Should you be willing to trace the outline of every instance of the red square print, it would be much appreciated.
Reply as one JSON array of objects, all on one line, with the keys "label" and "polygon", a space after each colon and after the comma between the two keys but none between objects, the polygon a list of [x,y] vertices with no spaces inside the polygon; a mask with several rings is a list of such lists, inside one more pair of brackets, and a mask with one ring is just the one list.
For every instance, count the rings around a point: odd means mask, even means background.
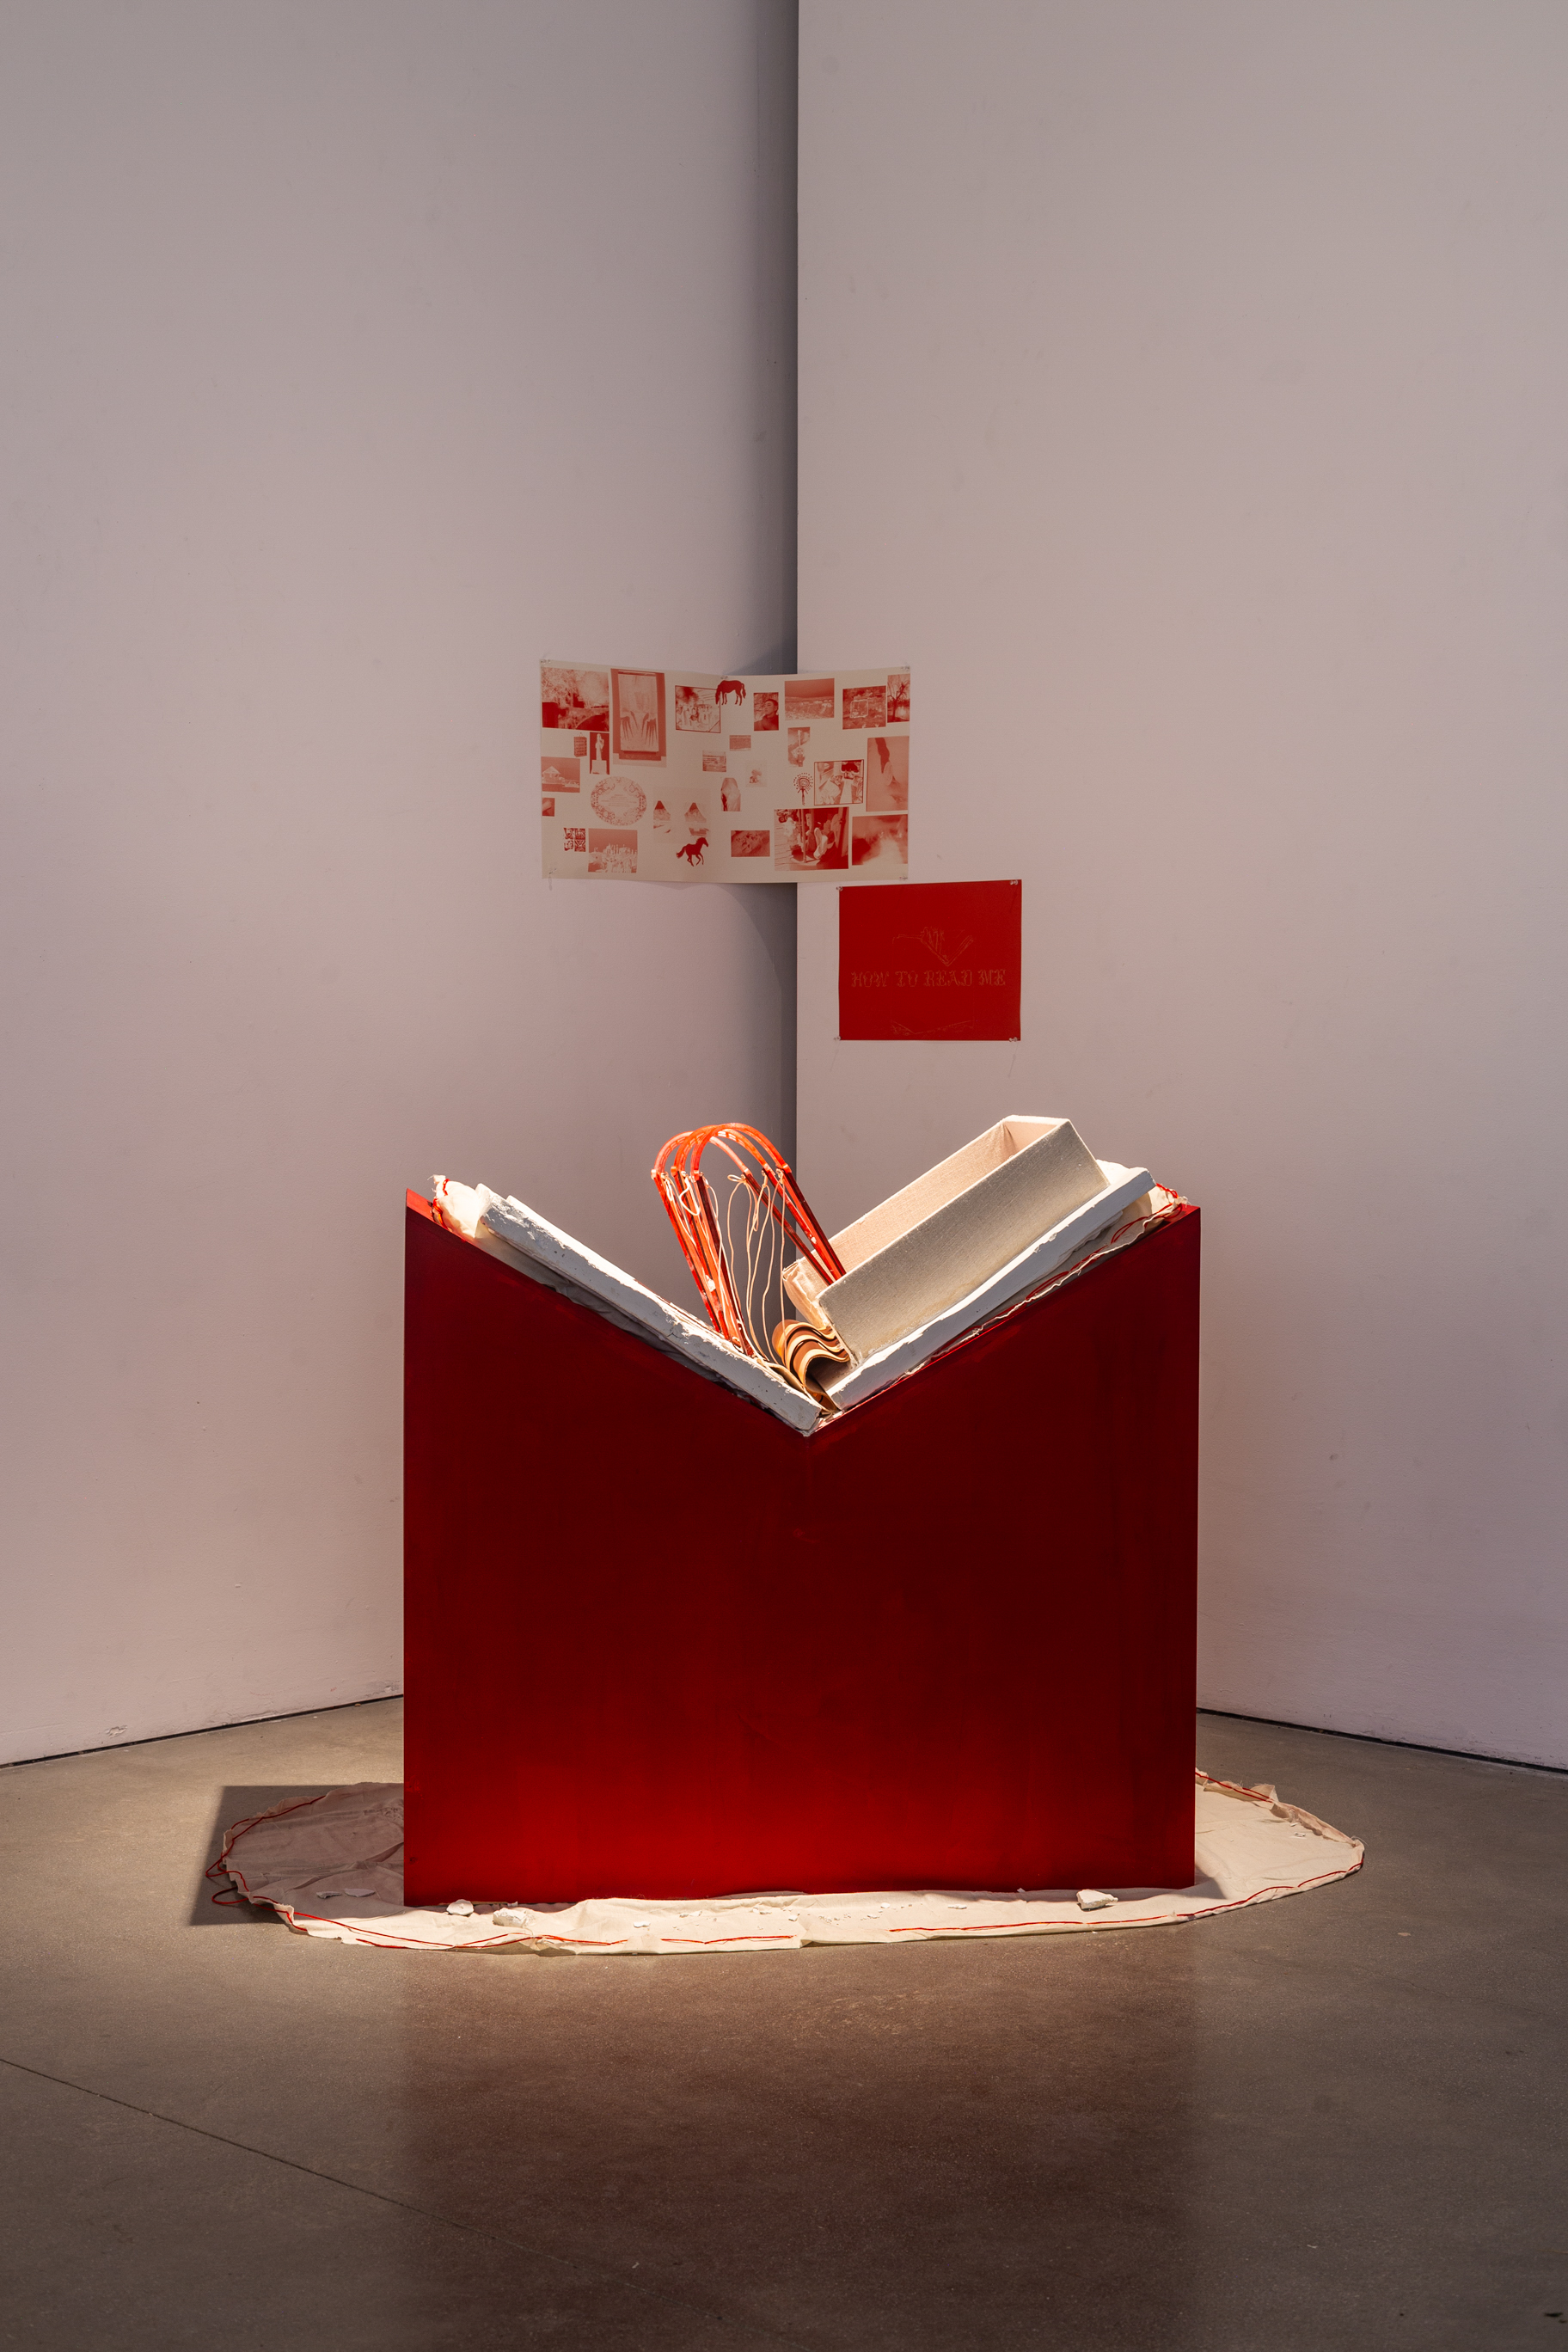
[{"label": "red square print", "polygon": [[1020,1035],[1022,884],[1018,879],[839,889],[839,1036],[846,1040],[1009,1041]]}]

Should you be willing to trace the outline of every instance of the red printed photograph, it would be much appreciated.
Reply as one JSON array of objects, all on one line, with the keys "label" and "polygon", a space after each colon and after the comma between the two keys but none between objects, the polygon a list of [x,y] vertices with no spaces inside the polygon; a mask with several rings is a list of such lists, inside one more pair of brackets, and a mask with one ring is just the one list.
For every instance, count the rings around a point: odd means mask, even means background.
[{"label": "red printed photograph", "polygon": [[803,809],[775,811],[773,835],[773,862],[776,870],[796,873],[848,867],[848,811]]},{"label": "red printed photograph", "polygon": [[570,854],[583,854],[586,848],[586,831],[584,827],[563,826],[562,836],[563,851]]},{"label": "red printed photograph", "polygon": [[909,737],[873,736],[868,741],[867,762],[868,776],[867,808],[875,811],[907,811],[909,803]]},{"label": "red printed photograph", "polygon": [[889,674],[886,718],[889,724],[906,725],[910,723],[910,670],[905,669]]},{"label": "red printed photograph", "polygon": [[871,814],[857,811],[852,819],[852,865],[858,869],[866,869],[866,879],[907,874],[909,817],[905,815]]},{"label": "red printed photograph", "polygon": [[644,814],[647,805],[646,795],[638,783],[627,776],[613,776],[593,784],[590,795],[592,809],[605,824],[616,826],[634,826]]},{"label": "red printed photograph", "polygon": [[784,681],[784,704],[786,717],[799,719],[818,719],[831,721],[836,716],[836,690],[834,679],[830,677],[823,678],[791,678]]},{"label": "red printed photograph", "polygon": [[580,758],[587,756],[589,748],[589,738],[584,735],[578,735],[574,738],[573,751],[574,755]]},{"label": "red printed photograph", "polygon": [[771,848],[771,833],[765,829],[733,829],[730,836],[731,858],[750,857],[753,858],[769,856]]},{"label": "red printed photograph", "polygon": [[676,855],[693,871],[706,865],[706,852],[710,836],[710,819],[706,804],[693,799],[686,809],[684,823],[685,838],[678,841]]},{"label": "red printed photograph", "polygon": [[622,761],[662,761],[666,755],[666,704],[664,674],[614,670],[610,673],[611,722],[608,730],[615,756]]},{"label": "red printed photograph", "polygon": [[779,709],[779,697],[776,690],[754,691],[752,698],[752,725],[754,730],[777,730],[780,725]]},{"label": "red printed photograph", "polygon": [[605,670],[573,665],[543,663],[541,667],[542,727],[558,730],[606,730],[609,724],[608,677]]},{"label": "red printed photograph", "polygon": [[864,798],[864,766],[857,760],[845,761],[816,761],[813,763],[814,782],[813,802],[816,807],[851,806],[860,803]]},{"label": "red printed photograph", "polygon": [[590,775],[608,774],[609,762],[609,738],[607,732],[597,732],[589,737],[590,760],[589,772]]},{"label": "red printed photograph", "polygon": [[546,793],[581,792],[581,762],[574,755],[554,755],[542,760],[541,768],[542,791]]},{"label": "red printed photograph", "polygon": [[843,705],[842,726],[847,730],[879,729],[888,724],[887,690],[884,687],[844,688]]},{"label": "red printed photograph", "polygon": [[732,734],[729,738],[729,748],[730,751],[747,751],[752,750],[752,738],[750,734]]},{"label": "red printed photograph", "polygon": [[1020,1035],[1022,882],[1002,881],[901,885],[899,888],[847,887],[837,892],[839,953],[839,1037],[848,1040],[1011,1041]]},{"label": "red printed photograph", "polygon": [[637,866],[637,835],[635,830],[605,829],[588,827],[588,871],[590,875],[614,878],[635,878]]},{"label": "red printed photograph", "polygon": [[788,757],[791,766],[805,767],[810,737],[810,728],[792,728],[787,730]]},{"label": "red printed photograph", "polygon": [[702,756],[703,772],[707,773],[726,774],[728,754],[722,751],[705,750]]},{"label": "red printed photograph", "polygon": [[553,817],[555,814],[555,802],[552,794],[542,798],[542,815],[548,817]]},{"label": "red printed photograph", "polygon": [[703,733],[718,733],[721,726],[720,707],[713,688],[682,685],[676,688],[675,726],[679,731]]}]

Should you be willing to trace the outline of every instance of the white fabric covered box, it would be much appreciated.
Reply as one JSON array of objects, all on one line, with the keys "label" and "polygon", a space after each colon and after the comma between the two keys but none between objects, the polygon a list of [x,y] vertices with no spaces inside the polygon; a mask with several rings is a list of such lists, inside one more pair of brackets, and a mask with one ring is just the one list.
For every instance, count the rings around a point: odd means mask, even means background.
[{"label": "white fabric covered box", "polygon": [[832,1238],[832,1246],[847,1272],[827,1285],[804,1260],[790,1266],[784,1279],[790,1295],[809,1320],[831,1328],[858,1362],[967,1297],[1036,1241],[1107,1189],[1106,1174],[1068,1119],[1011,1114]]}]

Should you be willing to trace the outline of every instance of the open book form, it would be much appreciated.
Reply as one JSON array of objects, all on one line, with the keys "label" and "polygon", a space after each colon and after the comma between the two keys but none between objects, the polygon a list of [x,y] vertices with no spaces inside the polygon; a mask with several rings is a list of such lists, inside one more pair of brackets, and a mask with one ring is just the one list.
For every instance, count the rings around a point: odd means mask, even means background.
[{"label": "open book form", "polygon": [[709,1325],[662,1298],[519,1201],[437,1177],[434,1203],[441,1221],[528,1276],[627,1329],[705,1378],[717,1381],[807,1435],[836,1412],[863,1402],[916,1369],[969,1330],[1114,1243],[1124,1247],[1178,1198],[1153,1185],[1148,1171],[1103,1162],[1101,1189],[964,1296],[881,1349],[847,1366],[821,1357],[808,1370],[829,1402],[826,1407],[768,1365],[733,1347]]}]

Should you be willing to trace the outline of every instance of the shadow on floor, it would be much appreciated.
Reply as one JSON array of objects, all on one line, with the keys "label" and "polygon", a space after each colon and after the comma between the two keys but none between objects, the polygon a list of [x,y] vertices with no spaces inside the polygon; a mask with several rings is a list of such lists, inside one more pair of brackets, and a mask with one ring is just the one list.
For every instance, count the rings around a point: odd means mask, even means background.
[{"label": "shadow on floor", "polygon": [[220,1854],[227,1831],[237,1823],[287,1802],[298,1802],[326,1794],[336,1782],[309,1786],[226,1786],[220,1791],[205,1853],[197,1866],[188,1925],[195,1926],[282,1925],[270,1906],[253,1906],[234,1895],[226,1879],[208,1879],[205,1874]]},{"label": "shadow on floor", "polygon": [[[1263,1780],[1368,1843],[1364,1872],[1289,1900],[1155,1932],[697,1958],[550,1960],[372,1949],[289,1932],[269,1912],[214,1907],[199,1873],[234,1822],[335,1786],[398,1777],[401,1707],[391,1703],[10,1768],[0,1778],[11,1935],[0,1946],[0,2259],[8,2289],[0,2342],[119,2352],[234,2352],[275,2342],[279,2290],[336,2352],[446,2352],[478,2342],[571,2352],[1529,2352],[1568,2308],[1563,2080],[1568,2078],[1568,1780],[1558,1775],[1237,1719],[1202,1718],[1197,1753],[1207,1771],[1245,1785]],[[185,1917],[275,1928],[243,1948],[187,1940]]]}]

